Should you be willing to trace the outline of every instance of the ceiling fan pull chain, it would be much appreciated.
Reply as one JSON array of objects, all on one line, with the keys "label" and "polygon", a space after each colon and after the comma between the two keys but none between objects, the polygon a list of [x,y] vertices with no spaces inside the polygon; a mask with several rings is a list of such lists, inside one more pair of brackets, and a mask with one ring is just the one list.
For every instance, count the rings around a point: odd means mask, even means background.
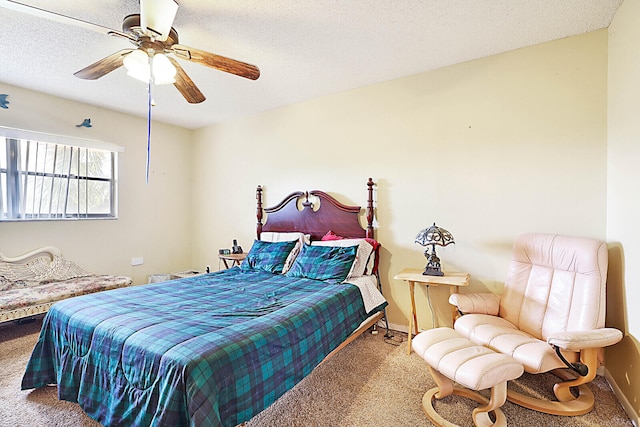
[{"label": "ceiling fan pull chain", "polygon": [[146,184],[148,184],[149,177],[150,161],[150,154],[151,132],[152,110],[152,81],[151,76],[148,82],[148,115],[147,138],[147,145],[146,168]]}]

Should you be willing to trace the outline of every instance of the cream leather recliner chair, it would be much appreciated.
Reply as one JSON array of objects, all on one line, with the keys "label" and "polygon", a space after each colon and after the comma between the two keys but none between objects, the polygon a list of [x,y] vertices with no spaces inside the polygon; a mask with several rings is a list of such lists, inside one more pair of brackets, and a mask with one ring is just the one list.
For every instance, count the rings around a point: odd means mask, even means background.
[{"label": "cream leather recliner chair", "polygon": [[536,374],[552,371],[562,379],[552,389],[558,401],[537,398],[508,390],[508,400],[525,407],[547,413],[559,415],[580,415],[590,411],[594,404],[593,394],[585,385],[596,376],[602,347],[615,344],[623,338],[619,330],[605,327],[606,288],[608,253],[606,243],[594,239],[530,233],[518,236],[514,244],[512,259],[503,294],[499,296],[491,293],[453,294],[449,300],[463,315],[455,321],[454,329],[475,343],[512,356],[524,366],[525,372]]}]

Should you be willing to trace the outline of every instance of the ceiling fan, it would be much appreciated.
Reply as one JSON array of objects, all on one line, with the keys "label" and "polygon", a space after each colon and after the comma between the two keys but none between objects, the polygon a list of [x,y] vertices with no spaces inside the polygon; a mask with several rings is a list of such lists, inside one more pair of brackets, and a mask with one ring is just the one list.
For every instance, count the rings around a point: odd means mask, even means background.
[{"label": "ceiling fan", "polygon": [[162,84],[172,83],[189,103],[202,103],[206,98],[172,55],[179,59],[193,62],[252,80],[258,79],[260,75],[259,68],[253,65],[180,44],[177,31],[172,27],[178,7],[176,0],[140,0],[140,13],[126,16],[123,21],[122,31],[112,29],[11,0],[0,0],[0,6],[55,21],[78,26],[109,35],[124,38],[136,47],[118,51],[74,73],[79,78],[93,80],[97,79],[124,65],[129,75],[149,83]]}]

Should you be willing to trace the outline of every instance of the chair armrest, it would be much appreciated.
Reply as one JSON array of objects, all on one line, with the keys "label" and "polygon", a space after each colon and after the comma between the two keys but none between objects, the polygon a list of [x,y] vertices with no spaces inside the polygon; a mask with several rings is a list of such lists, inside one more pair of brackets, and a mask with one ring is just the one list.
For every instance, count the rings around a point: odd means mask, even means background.
[{"label": "chair armrest", "polygon": [[599,348],[615,344],[622,340],[622,332],[613,328],[601,328],[588,331],[568,331],[551,334],[547,339],[547,343],[554,345],[564,350],[574,351],[578,351],[589,348]]},{"label": "chair armrest", "polygon": [[476,293],[460,294],[456,293],[451,295],[449,298],[449,303],[457,307],[460,312],[464,314],[479,314],[498,315],[500,296],[493,293]]}]

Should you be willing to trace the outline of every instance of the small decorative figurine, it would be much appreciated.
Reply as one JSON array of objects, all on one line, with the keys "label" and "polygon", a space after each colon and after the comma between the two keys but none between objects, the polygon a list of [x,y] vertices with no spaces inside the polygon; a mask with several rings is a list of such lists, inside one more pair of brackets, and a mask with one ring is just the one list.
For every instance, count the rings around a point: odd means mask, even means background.
[{"label": "small decorative figurine", "polygon": [[0,107],[4,109],[8,109],[9,108],[7,104],[9,104],[9,101],[7,100],[8,94],[0,94]]},{"label": "small decorative figurine", "polygon": [[90,128],[92,127],[91,120],[90,118],[86,118],[88,119],[84,119],[84,121],[80,124],[75,126],[78,127],[85,127]]}]

